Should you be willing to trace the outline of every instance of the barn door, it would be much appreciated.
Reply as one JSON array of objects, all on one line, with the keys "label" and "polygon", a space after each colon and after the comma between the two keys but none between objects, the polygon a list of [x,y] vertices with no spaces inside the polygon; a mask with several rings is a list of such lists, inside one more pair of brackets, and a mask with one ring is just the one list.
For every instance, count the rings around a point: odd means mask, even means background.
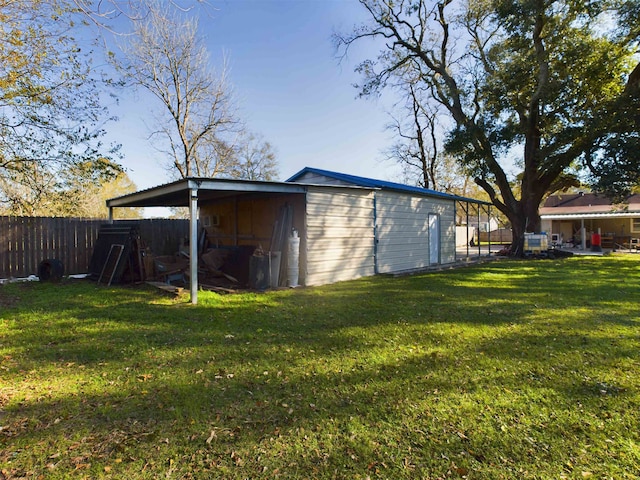
[{"label": "barn door", "polygon": [[429,264],[440,264],[440,229],[439,214],[428,214],[429,234]]}]

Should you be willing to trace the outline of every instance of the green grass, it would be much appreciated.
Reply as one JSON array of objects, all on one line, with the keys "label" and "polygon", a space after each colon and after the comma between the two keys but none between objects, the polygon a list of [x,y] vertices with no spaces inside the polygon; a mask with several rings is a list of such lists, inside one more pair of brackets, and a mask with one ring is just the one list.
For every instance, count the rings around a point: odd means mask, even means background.
[{"label": "green grass", "polygon": [[640,255],[612,255],[561,260],[501,261],[460,269],[400,278],[376,277],[322,287],[255,294],[228,295],[200,292],[198,306],[168,298],[147,287],[105,287],[81,280],[58,284],[14,284],[0,287],[0,468],[5,478],[208,478],[469,479],[558,478],[638,478],[640,467]]}]

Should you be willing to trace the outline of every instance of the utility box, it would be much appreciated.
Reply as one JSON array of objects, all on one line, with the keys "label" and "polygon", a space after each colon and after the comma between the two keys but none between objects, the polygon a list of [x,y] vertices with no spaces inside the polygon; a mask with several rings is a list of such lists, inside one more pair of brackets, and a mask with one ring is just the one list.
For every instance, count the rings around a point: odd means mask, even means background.
[{"label": "utility box", "polygon": [[548,250],[548,238],[546,232],[538,233],[525,234],[524,239],[524,252],[527,253],[539,254]]}]

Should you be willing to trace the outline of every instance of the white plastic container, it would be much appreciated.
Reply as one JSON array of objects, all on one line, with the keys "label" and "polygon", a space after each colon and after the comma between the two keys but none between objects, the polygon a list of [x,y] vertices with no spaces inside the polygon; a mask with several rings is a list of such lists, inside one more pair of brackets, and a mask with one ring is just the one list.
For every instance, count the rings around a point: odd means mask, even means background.
[{"label": "white plastic container", "polygon": [[524,251],[527,252],[538,253],[545,252],[548,248],[548,238],[546,233],[543,232],[538,234],[530,233],[532,234],[525,234],[524,239]]},{"label": "white plastic container", "polygon": [[296,230],[294,229],[291,236],[288,240],[287,261],[287,285],[290,287],[294,287],[298,286],[299,276],[299,260],[300,238],[298,235]]}]

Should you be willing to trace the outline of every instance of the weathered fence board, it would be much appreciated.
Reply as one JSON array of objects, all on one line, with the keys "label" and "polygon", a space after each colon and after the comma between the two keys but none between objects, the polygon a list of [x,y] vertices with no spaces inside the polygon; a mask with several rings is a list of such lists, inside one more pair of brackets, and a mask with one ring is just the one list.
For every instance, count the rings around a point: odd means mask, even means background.
[{"label": "weathered fence board", "polygon": [[[98,219],[0,216],[0,278],[23,277],[30,275],[37,275],[38,266],[44,259],[58,259],[62,261],[65,269],[65,274],[87,273],[94,245],[101,224],[107,223],[107,219]],[[188,220],[176,219],[139,219],[141,238],[151,251],[159,255],[171,254],[176,252],[181,241],[188,236],[189,224]]]}]

